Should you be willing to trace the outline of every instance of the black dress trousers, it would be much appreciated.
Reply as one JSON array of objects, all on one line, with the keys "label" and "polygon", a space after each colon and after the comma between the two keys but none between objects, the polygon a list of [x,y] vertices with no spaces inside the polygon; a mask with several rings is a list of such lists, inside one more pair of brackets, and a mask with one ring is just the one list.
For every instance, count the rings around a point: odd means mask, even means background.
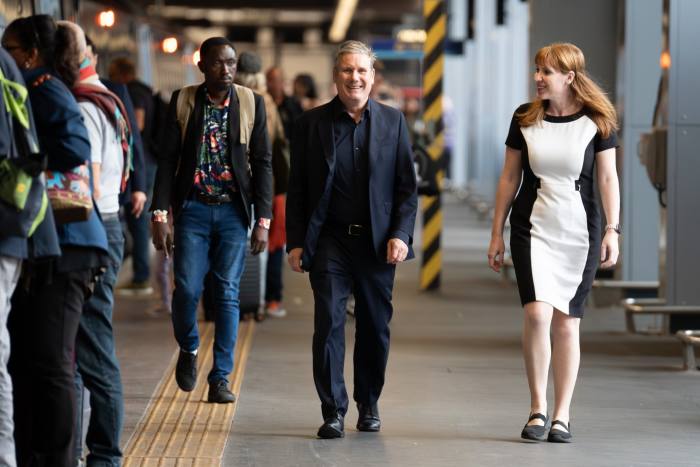
[{"label": "black dress trousers", "polygon": [[393,313],[392,294],[395,266],[378,260],[373,248],[369,227],[365,227],[359,235],[348,235],[347,226],[335,228],[325,227],[319,238],[317,248],[310,269],[310,279],[315,301],[315,311],[313,345],[313,372],[315,385],[322,404],[322,412],[324,419],[338,413],[345,415],[348,407],[348,398],[343,375],[345,348],[345,333],[346,303],[351,290],[356,297],[355,314],[356,326],[354,360],[354,399],[358,404],[375,405],[383,388],[390,341],[389,323]]}]

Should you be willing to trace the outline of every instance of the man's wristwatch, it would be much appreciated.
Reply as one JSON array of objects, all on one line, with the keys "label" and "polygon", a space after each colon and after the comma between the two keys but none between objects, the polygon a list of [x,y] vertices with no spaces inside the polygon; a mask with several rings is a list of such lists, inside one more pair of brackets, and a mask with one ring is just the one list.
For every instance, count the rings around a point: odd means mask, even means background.
[{"label": "man's wristwatch", "polygon": [[164,223],[168,223],[168,211],[166,210],[154,210],[152,213],[152,219],[151,217],[152,222]]},{"label": "man's wristwatch", "polygon": [[605,227],[605,232],[607,232],[609,230],[614,230],[617,234],[621,234],[621,225],[619,224],[607,224]]},{"label": "man's wristwatch", "polygon": [[268,218],[259,218],[257,222],[257,226],[266,230],[269,230],[270,228],[270,219]]}]

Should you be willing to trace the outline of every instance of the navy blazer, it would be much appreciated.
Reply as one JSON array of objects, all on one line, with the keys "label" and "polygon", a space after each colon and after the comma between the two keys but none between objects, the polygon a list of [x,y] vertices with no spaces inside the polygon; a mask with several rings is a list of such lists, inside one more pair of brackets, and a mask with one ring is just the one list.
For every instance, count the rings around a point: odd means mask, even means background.
[{"label": "navy blazer", "polygon": [[[371,108],[369,139],[369,200],[372,241],[379,262],[386,262],[387,243],[390,238],[400,238],[407,241],[409,249],[407,260],[414,257],[412,245],[417,206],[416,177],[408,130],[403,114],[394,108],[369,100]],[[302,267],[308,270],[316,250],[317,242],[325,220],[331,196],[335,166],[335,148],[333,132],[333,101],[306,112],[296,121],[291,146],[291,166],[286,211],[287,250],[303,247]]]}]

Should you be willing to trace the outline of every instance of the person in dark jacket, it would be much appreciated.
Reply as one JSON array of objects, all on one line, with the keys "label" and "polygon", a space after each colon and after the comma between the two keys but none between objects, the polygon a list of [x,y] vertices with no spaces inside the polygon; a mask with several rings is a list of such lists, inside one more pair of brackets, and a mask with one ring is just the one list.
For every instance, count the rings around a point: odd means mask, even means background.
[{"label": "person in dark jacket", "polygon": [[308,271],[314,297],[313,376],[321,404],[324,422],[317,432],[320,438],[339,438],[344,436],[344,417],[349,406],[343,373],[344,362],[346,302],[352,286],[355,298],[354,399],[359,410],[358,431],[378,432],[381,426],[377,405],[384,383],[389,350],[389,323],[393,313],[392,294],[396,265],[413,257],[412,242],[417,206],[416,180],[406,121],[399,111],[369,99],[374,76],[373,64],[376,57],[368,46],[358,41],[347,41],[338,47],[333,74],[338,94],[331,102],[304,113],[296,122],[291,151],[291,166],[286,211],[288,261],[295,272]]},{"label": "person in dark jacket", "polygon": [[[44,219],[28,240],[25,236],[0,235],[0,465],[12,467],[16,466],[14,434],[12,390],[11,379],[7,369],[10,352],[10,339],[7,327],[7,320],[11,306],[11,298],[20,276],[21,264],[23,260],[39,260],[60,256],[60,251],[51,209],[48,206]],[[20,124],[6,108],[4,94],[0,92],[0,159],[19,160],[29,155],[19,153],[18,142],[14,141],[13,126]],[[15,62],[5,49],[0,49],[0,66],[4,80],[0,87],[12,83],[26,88],[21,74]],[[37,141],[36,128],[30,103],[26,101],[20,106],[27,111],[28,132],[33,140]],[[12,93],[13,99],[18,97]],[[32,183],[39,183],[36,179]]]},{"label": "person in dark jacket", "polygon": [[[9,326],[12,346],[12,354],[9,367],[14,386],[15,436],[18,465],[71,466],[75,464],[73,444],[75,415],[74,348],[82,308],[97,274],[107,264],[107,237],[96,208],[87,220],[56,225],[62,252],[58,260],[37,264],[29,270],[22,286],[17,288],[13,297]],[[32,107],[43,111],[35,113],[40,147],[48,154],[48,169],[55,171],[68,171],[90,161],[90,145],[88,136],[77,102],[62,79],[75,80],[78,75],[78,68],[63,60],[65,50],[71,46],[67,38],[58,33],[54,19],[46,14],[18,19],[9,24],[2,38],[3,46],[8,49],[21,70],[28,87]]]},{"label": "person in dark jacket", "polygon": [[[169,136],[159,156],[152,208],[153,241],[156,248],[171,254],[175,243],[178,252],[174,255],[175,282],[172,315],[175,334],[180,350],[176,371],[176,381],[183,391],[193,391],[196,381],[196,364],[199,339],[196,317],[196,310],[202,291],[204,277],[210,269],[213,273],[217,307],[216,312],[213,367],[208,376],[209,390],[208,399],[213,402],[228,403],[235,401],[235,395],[228,389],[228,377],[233,368],[233,355],[239,318],[238,290],[246,252],[247,232],[254,215],[258,218],[251,237],[252,254],[258,254],[265,250],[270,226],[272,191],[271,151],[266,128],[266,114],[262,97],[245,88],[233,84],[237,61],[236,49],[227,38],[217,37],[205,40],[201,46],[199,68],[206,82],[194,88],[185,88],[174,93],[169,106],[166,131]],[[178,99],[181,94],[194,97],[184,136],[178,121]],[[175,234],[174,243],[168,220],[170,207],[174,217]],[[249,106],[248,113],[241,112]]]}]

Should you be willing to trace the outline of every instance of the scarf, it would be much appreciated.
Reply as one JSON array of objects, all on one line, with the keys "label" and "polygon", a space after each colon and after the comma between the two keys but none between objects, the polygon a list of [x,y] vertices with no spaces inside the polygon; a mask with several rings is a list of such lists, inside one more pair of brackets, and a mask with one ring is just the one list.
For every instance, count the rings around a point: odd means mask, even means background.
[{"label": "scarf", "polygon": [[82,82],[90,78],[97,77],[94,67],[90,65],[87,59],[81,64],[80,71],[80,81],[73,87],[72,92],[78,102],[91,102],[96,106],[104,113],[115,130],[121,144],[124,161],[120,191],[124,193],[129,178],[130,172],[133,171],[133,157],[132,130],[129,122],[126,117],[127,113],[123,104],[119,97],[104,87],[98,85]]}]

